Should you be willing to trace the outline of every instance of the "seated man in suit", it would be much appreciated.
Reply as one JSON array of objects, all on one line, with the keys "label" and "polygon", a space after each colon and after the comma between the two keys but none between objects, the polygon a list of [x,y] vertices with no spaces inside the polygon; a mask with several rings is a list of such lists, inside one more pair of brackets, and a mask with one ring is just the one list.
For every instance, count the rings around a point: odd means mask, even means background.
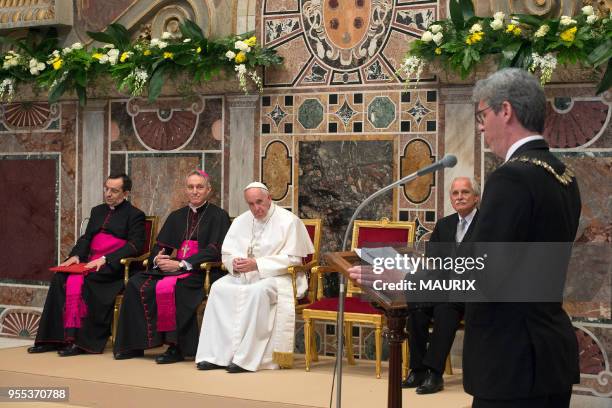
[{"label": "seated man in suit", "polygon": [[[462,318],[464,310],[464,303],[420,303],[413,305],[407,320],[407,326],[409,338],[410,365],[411,371],[407,378],[401,385],[405,388],[416,388],[417,394],[430,394],[442,390],[444,382],[442,376],[446,360],[455,337],[455,333]],[[428,248],[427,256],[452,256],[452,253],[441,253],[452,249],[448,245],[435,246],[435,243],[455,243],[458,247],[462,241],[467,240],[474,229],[478,215],[477,207],[480,197],[479,185],[468,177],[458,177],[453,180],[450,190],[450,202],[456,213],[439,219],[434,228],[429,242],[433,244]],[[433,318],[433,330],[430,334],[429,328]]]},{"label": "seated man in suit", "polygon": [[[222,247],[223,262],[230,273],[213,284],[204,315],[196,358],[197,368],[201,370],[225,369],[230,373],[237,373],[292,366],[293,360],[295,316],[295,307],[292,280],[287,267],[301,264],[302,258],[315,251],[304,224],[297,216],[273,203],[267,186],[255,181],[244,188],[244,196],[250,210],[237,217],[232,224]],[[305,274],[298,274],[297,287],[298,296],[306,291],[307,285]]]},{"label": "seated man in suit", "polygon": [[227,213],[207,200],[211,191],[209,176],[201,170],[192,170],[185,179],[185,191],[189,204],[171,213],[160,230],[148,261],[148,269],[131,277],[127,284],[120,314],[114,351],[115,359],[120,360],[143,356],[145,349],[158,347],[164,344],[169,345],[167,351],[155,359],[158,364],[174,363],[195,355],[198,338],[197,309],[203,299],[204,274],[200,268],[201,263],[219,261],[221,257],[221,246],[230,223]]},{"label": "seated man in suit", "polygon": [[84,353],[102,353],[109,336],[115,298],[123,288],[123,267],[120,263],[120,259],[138,255],[142,250],[145,240],[145,214],[127,201],[133,182],[125,173],[108,176],[104,186],[104,203],[92,208],[86,231],[78,240],[71,252],[69,258],[59,265],[68,266],[81,262],[87,262],[86,268],[96,268],[86,275],[55,272],[51,281],[34,346],[28,349],[28,353],[39,353],[59,349],[59,356],[71,356]]}]

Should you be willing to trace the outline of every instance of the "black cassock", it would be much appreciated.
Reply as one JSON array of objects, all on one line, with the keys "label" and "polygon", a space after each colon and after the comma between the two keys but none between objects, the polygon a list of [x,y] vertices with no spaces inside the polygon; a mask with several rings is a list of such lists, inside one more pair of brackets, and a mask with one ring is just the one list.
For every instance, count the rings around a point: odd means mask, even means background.
[{"label": "black cassock", "polygon": [[78,255],[80,262],[87,262],[90,254],[90,245],[93,238],[98,232],[105,232],[127,241],[125,245],[113,252],[105,255],[107,262],[98,272],[93,272],[86,275],[82,289],[82,297],[87,307],[87,316],[81,320],[81,329],[64,329],[63,318],[65,303],[66,281],[69,274],[55,273],[51,281],[40,322],[35,344],[56,343],[74,343],[81,348],[91,353],[102,353],[109,336],[115,298],[123,288],[123,267],[119,262],[123,258],[136,256],[142,252],[145,240],[145,214],[126,200],[112,210],[106,203],[92,208],[86,232],[78,240],[69,256]]},{"label": "black cassock", "polygon": [[[222,209],[211,203],[199,207],[196,214],[187,206],[173,212],[169,215],[158,236],[149,260],[149,269],[132,276],[127,284],[121,309],[114,350],[115,353],[152,348],[165,344],[178,346],[183,355],[189,357],[194,356],[197,350],[198,338],[197,308],[204,299],[203,287],[204,281],[204,273],[199,267],[202,262],[220,261],[222,243],[230,224],[228,214]],[[157,332],[157,316],[156,285],[165,276],[170,275],[153,268],[153,259],[162,248],[169,256],[174,249],[178,252],[183,240],[198,240],[198,253],[184,259],[193,267],[188,277],[177,280],[175,293],[176,315],[176,331]],[[216,275],[211,280],[220,276]]]}]

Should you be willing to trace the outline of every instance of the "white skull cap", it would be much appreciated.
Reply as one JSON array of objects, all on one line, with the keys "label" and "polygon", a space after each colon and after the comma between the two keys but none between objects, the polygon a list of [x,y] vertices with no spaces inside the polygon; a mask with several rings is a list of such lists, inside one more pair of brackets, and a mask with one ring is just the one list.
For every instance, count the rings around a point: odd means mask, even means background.
[{"label": "white skull cap", "polygon": [[266,185],[260,182],[252,182],[245,187],[243,191],[245,191],[251,188],[258,188],[262,189],[266,191],[270,191],[269,190]]}]

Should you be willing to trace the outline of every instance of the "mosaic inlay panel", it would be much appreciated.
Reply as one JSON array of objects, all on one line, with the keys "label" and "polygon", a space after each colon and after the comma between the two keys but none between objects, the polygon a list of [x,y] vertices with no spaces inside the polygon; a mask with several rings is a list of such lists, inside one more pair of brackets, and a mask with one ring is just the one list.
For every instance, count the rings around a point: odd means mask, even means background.
[{"label": "mosaic inlay panel", "polygon": [[398,4],[393,0],[298,0],[301,14],[291,7],[278,9],[278,0],[264,0],[261,33],[265,46],[273,48],[289,62],[282,68],[266,69],[264,77],[264,86],[311,86],[315,84],[340,85],[361,84],[398,83],[402,81],[395,73],[413,38],[419,38],[428,25],[437,19],[437,2],[426,1],[415,4]]},{"label": "mosaic inlay panel", "polygon": [[345,93],[328,93],[306,94],[302,93],[263,95],[261,105],[261,134],[303,134],[366,133],[421,134],[426,133],[437,134],[438,103],[436,90],[419,90],[375,92],[371,91]]}]

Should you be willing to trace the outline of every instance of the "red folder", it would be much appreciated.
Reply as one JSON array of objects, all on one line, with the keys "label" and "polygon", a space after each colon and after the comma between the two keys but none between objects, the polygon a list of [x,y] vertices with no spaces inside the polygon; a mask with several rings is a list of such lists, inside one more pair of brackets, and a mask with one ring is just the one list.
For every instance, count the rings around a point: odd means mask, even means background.
[{"label": "red folder", "polygon": [[87,273],[95,270],[95,268],[87,268],[85,267],[86,263],[78,263],[67,266],[57,266],[49,268],[50,271],[55,272],[73,273],[78,274],[85,274]]}]

